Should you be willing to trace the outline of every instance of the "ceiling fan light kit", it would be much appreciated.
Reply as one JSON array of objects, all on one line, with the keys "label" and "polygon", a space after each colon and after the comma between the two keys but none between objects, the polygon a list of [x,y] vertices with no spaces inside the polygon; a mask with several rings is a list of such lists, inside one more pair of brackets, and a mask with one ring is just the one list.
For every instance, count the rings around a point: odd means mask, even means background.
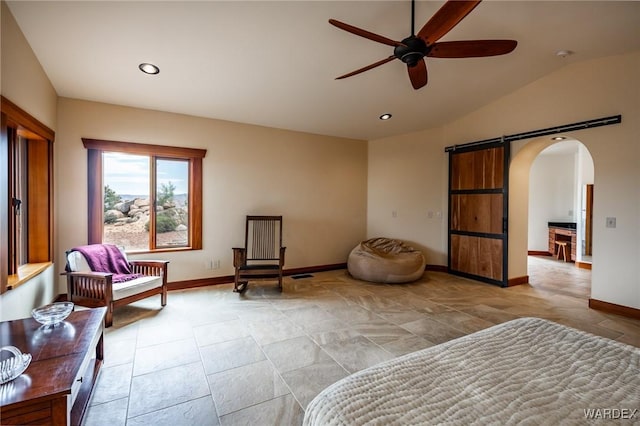
[{"label": "ceiling fan light kit", "polygon": [[442,42],[437,41],[453,28],[479,4],[481,0],[462,1],[456,0],[449,0],[438,10],[416,35],[414,27],[415,17],[415,0],[411,1],[411,35],[401,41],[396,41],[333,19],[329,19],[329,23],[343,30],[367,39],[394,47],[393,55],[372,64],[336,78],[341,79],[362,73],[396,59],[406,64],[410,80],[414,89],[418,89],[426,85],[428,80],[425,57],[452,58],[461,58],[494,56],[509,53],[514,50],[517,45],[516,40],[477,40]]}]

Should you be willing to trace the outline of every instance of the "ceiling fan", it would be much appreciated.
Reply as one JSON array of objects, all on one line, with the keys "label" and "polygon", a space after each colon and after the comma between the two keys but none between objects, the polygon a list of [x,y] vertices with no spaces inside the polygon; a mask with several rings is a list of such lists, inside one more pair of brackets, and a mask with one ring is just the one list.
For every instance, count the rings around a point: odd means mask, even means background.
[{"label": "ceiling fan", "polygon": [[396,59],[406,63],[410,80],[414,89],[418,89],[426,85],[428,78],[425,57],[450,58],[461,58],[494,56],[509,53],[515,49],[518,41],[512,40],[476,40],[437,42],[441,38],[453,28],[479,4],[481,0],[466,1],[456,0],[448,0],[431,18],[416,35],[414,26],[415,16],[415,0],[411,1],[411,35],[401,41],[396,41],[333,19],[329,19],[329,23],[341,29],[364,38],[394,47],[393,55],[372,64],[336,78],[343,79],[369,70]]}]

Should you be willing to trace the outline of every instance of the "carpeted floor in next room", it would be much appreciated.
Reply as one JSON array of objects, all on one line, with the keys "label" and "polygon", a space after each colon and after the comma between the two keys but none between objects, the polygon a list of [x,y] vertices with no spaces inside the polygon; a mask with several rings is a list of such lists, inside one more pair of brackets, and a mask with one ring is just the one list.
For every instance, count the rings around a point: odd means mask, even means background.
[{"label": "carpeted floor in next room", "polygon": [[401,285],[372,284],[352,279],[345,270],[316,273],[312,278],[298,279],[286,278],[284,293],[279,293],[274,284],[268,282],[252,284],[244,295],[233,293],[231,284],[168,293],[168,306],[161,310],[158,296],[115,310],[114,325],[105,333],[105,361],[85,419],[85,425],[255,425],[300,425],[307,403],[325,387],[349,374],[393,357],[424,348],[509,320],[525,316],[541,317],[640,347],[640,321],[588,309],[590,272],[551,258],[530,257],[529,262],[530,284],[505,289],[437,272],[427,272],[419,282]]}]

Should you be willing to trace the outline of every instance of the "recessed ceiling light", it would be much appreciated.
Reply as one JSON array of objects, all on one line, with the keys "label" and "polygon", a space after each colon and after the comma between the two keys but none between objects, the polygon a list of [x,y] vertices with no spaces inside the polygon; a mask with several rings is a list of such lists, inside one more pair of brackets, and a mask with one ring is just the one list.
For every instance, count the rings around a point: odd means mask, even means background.
[{"label": "recessed ceiling light", "polygon": [[388,120],[393,116],[389,113],[384,113],[386,114],[382,114],[379,118],[381,120]]},{"label": "recessed ceiling light", "polygon": [[142,63],[139,65],[139,69],[144,73],[154,75],[159,73],[160,72],[159,68],[155,65],[150,63]]},{"label": "recessed ceiling light", "polygon": [[574,54],[574,52],[570,50],[566,50],[562,49],[564,50],[558,50],[556,53],[557,56],[564,58],[573,54]]},{"label": "recessed ceiling light", "polygon": [[561,136],[558,136],[550,138],[555,141],[559,141],[564,140],[567,138],[562,136]]}]

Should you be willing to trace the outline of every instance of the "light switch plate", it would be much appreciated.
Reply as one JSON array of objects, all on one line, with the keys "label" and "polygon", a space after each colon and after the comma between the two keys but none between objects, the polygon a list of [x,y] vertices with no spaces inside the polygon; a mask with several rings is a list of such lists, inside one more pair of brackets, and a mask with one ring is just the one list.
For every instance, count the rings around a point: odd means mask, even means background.
[{"label": "light switch plate", "polygon": [[614,217],[607,217],[606,220],[606,227],[609,228],[616,228],[616,218]]}]

